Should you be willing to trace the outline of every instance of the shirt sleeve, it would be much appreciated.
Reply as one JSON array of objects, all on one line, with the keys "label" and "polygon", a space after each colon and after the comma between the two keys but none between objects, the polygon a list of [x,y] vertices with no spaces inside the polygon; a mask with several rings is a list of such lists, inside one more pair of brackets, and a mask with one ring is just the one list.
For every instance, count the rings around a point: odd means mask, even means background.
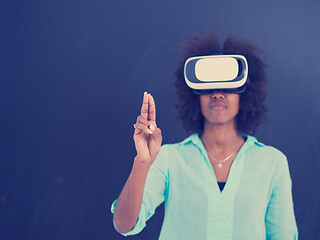
[{"label": "shirt sleeve", "polygon": [[[137,234],[142,231],[146,224],[147,220],[151,218],[154,214],[155,210],[164,200],[167,186],[168,177],[167,156],[167,152],[165,144],[161,149],[157,157],[151,166],[148,173],[144,189],[142,205],[140,211],[137,221],[133,229],[125,233],[120,233],[124,236],[133,235]],[[111,208],[111,212],[113,213],[116,205],[117,199],[112,204]]]},{"label": "shirt sleeve", "polygon": [[266,234],[267,240],[298,240],[298,233],[294,213],[292,195],[292,184],[289,171],[287,159],[284,155],[280,162],[281,166],[277,167],[277,169],[273,181],[273,187],[271,197],[267,209],[265,222],[266,224]]}]

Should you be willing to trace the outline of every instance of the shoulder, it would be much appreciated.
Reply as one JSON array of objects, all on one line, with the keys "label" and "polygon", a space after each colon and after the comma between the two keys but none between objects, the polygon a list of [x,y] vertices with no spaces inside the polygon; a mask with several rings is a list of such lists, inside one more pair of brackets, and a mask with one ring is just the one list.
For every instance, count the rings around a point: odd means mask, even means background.
[{"label": "shoulder", "polygon": [[193,134],[191,135],[180,142],[170,144],[166,144],[162,145],[161,150],[163,152],[179,152],[189,148],[197,147],[202,144],[198,134]]},{"label": "shoulder", "polygon": [[254,137],[249,137],[248,140],[252,139],[251,146],[247,150],[244,155],[244,161],[248,169],[254,170],[258,172],[263,173],[264,179],[268,179],[273,182],[278,182],[279,178],[284,182],[290,183],[290,178],[289,167],[286,155],[281,151],[273,146],[267,145],[257,141]]},{"label": "shoulder", "polygon": [[248,147],[247,154],[250,156],[254,157],[256,160],[259,159],[265,164],[272,165],[275,167],[278,167],[287,165],[287,158],[285,154],[281,151],[273,146],[267,145],[263,143],[258,141],[255,137],[249,136],[247,136],[247,141],[250,146]]},{"label": "shoulder", "polygon": [[187,138],[182,141],[177,143],[167,144],[162,145],[159,153],[156,159],[156,164],[160,163],[161,162],[167,166],[168,166],[168,164],[178,163],[187,159],[191,156],[193,156],[197,155],[201,152],[201,148],[202,144],[198,134],[193,134]]},{"label": "shoulder", "polygon": [[165,144],[161,146],[160,151],[153,164],[163,169],[165,168],[166,169],[168,168],[168,164],[170,163],[172,158],[174,159],[178,157],[183,152],[183,148],[184,144],[181,143],[183,142],[179,142],[177,143]]},{"label": "shoulder", "polygon": [[287,159],[285,154],[283,152],[276,148],[272,146],[268,145],[265,145],[260,148],[259,149],[259,150],[266,158],[277,161],[283,161]]},{"label": "shoulder", "polygon": [[289,189],[290,189],[292,182],[291,184],[291,179],[289,165],[286,155],[283,152],[276,148],[272,146],[268,145],[265,145],[260,148],[259,153],[262,159],[261,164],[264,168],[264,172],[268,172],[271,173],[272,178],[272,185],[277,187],[281,186],[282,187],[286,186],[288,190]]}]

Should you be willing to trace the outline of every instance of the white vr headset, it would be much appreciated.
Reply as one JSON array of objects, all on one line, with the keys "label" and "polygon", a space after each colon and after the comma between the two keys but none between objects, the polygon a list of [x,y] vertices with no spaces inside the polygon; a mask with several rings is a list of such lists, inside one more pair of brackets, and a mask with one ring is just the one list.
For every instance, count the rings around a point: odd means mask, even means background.
[{"label": "white vr headset", "polygon": [[244,92],[246,88],[246,84],[248,76],[248,65],[247,61],[245,57],[241,55],[211,55],[207,56],[200,56],[192,57],[186,60],[184,67],[184,75],[186,83],[189,87],[193,89],[195,93],[200,95],[205,94],[210,94],[214,90],[218,89],[225,92],[232,93],[240,93]]}]

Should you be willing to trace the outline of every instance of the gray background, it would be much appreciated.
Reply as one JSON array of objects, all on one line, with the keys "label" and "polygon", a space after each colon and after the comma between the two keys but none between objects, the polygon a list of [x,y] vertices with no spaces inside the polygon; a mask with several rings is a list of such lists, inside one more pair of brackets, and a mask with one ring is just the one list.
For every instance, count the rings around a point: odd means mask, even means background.
[{"label": "gray background", "polygon": [[[275,146],[287,155],[293,183],[294,204],[300,239],[320,239],[317,218],[320,214],[320,131],[319,58],[320,27],[320,2],[313,0],[258,1],[254,0],[231,1],[187,0],[156,1],[150,0],[133,1],[71,0],[45,1],[41,0],[19,1],[0,1],[1,32],[0,44],[0,238],[5,240],[72,239],[84,240],[113,239],[123,239],[113,228],[109,209],[112,202],[119,194],[130,171],[135,153],[132,137],[133,131],[132,125],[139,113],[143,92],[148,91],[154,95],[157,107],[158,125],[163,130],[164,143],[178,142],[187,136],[176,117],[173,83],[173,72],[181,56],[176,45],[182,40],[195,34],[211,31],[220,37],[222,42],[230,33],[250,39],[263,50],[268,64],[269,92],[267,103],[269,109],[268,122],[260,127],[257,136],[260,141]],[[156,239],[160,231],[163,214],[162,205],[142,233],[129,239]]]}]

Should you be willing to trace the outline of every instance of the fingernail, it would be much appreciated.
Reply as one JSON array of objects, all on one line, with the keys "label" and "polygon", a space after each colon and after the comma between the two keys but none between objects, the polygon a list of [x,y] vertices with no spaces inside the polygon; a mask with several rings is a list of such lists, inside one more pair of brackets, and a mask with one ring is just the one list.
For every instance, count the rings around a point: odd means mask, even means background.
[{"label": "fingernail", "polygon": [[149,134],[152,134],[152,130],[151,132],[148,128]]},{"label": "fingernail", "polygon": [[152,124],[148,127],[153,131],[155,130],[155,126]]}]

